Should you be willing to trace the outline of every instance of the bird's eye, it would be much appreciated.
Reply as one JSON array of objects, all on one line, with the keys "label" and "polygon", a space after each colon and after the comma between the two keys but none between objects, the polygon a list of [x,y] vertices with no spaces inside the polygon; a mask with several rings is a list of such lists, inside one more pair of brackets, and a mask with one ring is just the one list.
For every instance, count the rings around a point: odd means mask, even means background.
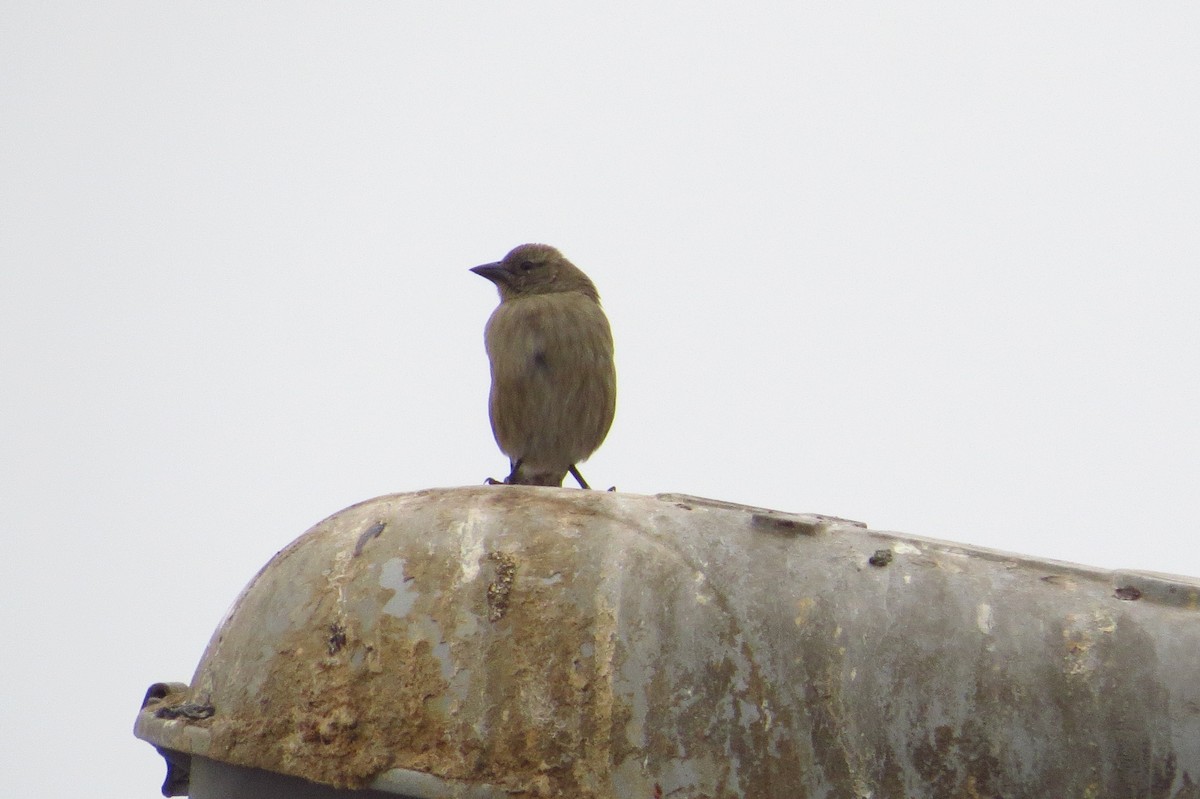
[{"label": "bird's eye", "polygon": [[519,267],[521,271],[525,272],[529,272],[535,268],[537,264],[532,261],[527,260],[520,263]]}]

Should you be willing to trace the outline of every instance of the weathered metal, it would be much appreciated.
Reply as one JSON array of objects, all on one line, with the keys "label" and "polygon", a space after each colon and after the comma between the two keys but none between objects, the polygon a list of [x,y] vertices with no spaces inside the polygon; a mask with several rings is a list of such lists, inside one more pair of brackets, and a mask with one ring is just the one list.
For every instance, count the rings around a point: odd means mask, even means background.
[{"label": "weathered metal", "polygon": [[244,590],[213,637],[189,686],[156,684],[138,717],[134,732],[174,759],[175,790],[195,797],[266,796],[276,775],[295,777],[279,796],[337,796],[362,788],[414,797],[797,798],[813,797],[1200,797],[1200,581],[1163,575],[1106,571],[864,528],[858,523],[814,515],[782,513],[679,495],[648,496],[512,486],[420,491],[363,502],[326,519],[278,554]]}]

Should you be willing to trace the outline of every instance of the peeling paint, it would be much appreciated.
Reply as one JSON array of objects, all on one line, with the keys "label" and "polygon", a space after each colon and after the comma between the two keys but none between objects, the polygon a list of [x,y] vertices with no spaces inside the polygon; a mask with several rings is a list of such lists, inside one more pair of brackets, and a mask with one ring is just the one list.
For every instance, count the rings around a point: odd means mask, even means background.
[{"label": "peeling paint", "polygon": [[991,635],[993,626],[993,614],[991,606],[985,603],[982,603],[976,606],[976,625],[979,631],[985,635]]},{"label": "peeling paint", "polygon": [[[324,521],[278,555],[244,590],[210,644],[190,686],[152,691],[138,719],[137,734],[170,750],[347,788],[404,784],[415,797],[466,796],[595,799],[804,799],[808,797],[1193,796],[1192,775],[1200,774],[1200,629],[1194,612],[1196,586],[1158,576],[1106,573],[1028,559],[873,531],[813,515],[782,515],[701,500],[506,486],[428,491],[362,503]],[[866,556],[882,543],[896,558],[885,568],[866,568]],[[1143,598],[1133,603],[1113,596],[1114,585],[1135,586]]]}]

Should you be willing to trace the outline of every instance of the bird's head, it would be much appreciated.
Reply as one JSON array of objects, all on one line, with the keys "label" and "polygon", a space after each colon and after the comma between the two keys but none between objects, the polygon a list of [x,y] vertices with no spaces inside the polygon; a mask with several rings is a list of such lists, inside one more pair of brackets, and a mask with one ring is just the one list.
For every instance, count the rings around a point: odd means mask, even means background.
[{"label": "bird's head", "polygon": [[496,285],[502,302],[528,296],[566,292],[580,292],[598,302],[598,294],[594,285],[587,276],[570,262],[556,248],[543,244],[523,244],[511,250],[501,261],[474,267],[470,270],[488,279]]}]

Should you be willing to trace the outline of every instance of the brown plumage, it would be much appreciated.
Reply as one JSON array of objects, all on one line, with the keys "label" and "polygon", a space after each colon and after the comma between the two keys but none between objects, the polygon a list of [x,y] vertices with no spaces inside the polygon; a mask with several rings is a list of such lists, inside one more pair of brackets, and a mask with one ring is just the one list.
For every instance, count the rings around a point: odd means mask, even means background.
[{"label": "brown plumage", "polygon": [[500,449],[510,458],[511,471],[504,483],[559,486],[569,471],[584,488],[588,487],[575,465],[587,459],[602,444],[614,418],[616,389],[612,334],[593,282],[556,249],[545,244],[524,244],[513,249],[499,262],[475,267],[471,270],[496,284],[501,301],[485,327],[485,343],[491,367],[492,381],[489,404],[491,427]]}]

